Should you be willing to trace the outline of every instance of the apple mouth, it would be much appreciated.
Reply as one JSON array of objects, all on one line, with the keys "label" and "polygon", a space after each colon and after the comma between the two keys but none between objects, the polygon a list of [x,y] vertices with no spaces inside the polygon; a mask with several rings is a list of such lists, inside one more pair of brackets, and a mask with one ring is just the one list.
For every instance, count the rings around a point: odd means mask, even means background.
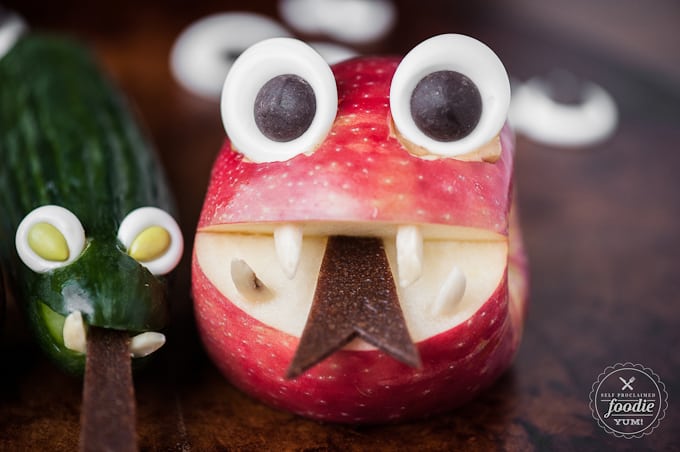
[{"label": "apple mouth", "polygon": [[[317,291],[322,266],[335,265],[325,263],[327,250],[338,237],[376,238],[384,250],[391,284],[396,291],[398,310],[411,346],[457,326],[472,317],[493,294],[506,275],[508,254],[508,237],[485,230],[443,225],[403,225],[372,222],[350,222],[342,223],[302,222],[296,223],[219,225],[200,228],[195,239],[195,254],[201,269],[214,286],[229,300],[249,315],[264,324],[295,337],[301,338],[319,303]],[[417,353],[409,358],[382,345],[355,327],[358,334],[348,336],[346,341],[336,346],[358,350],[380,348],[397,359],[413,366],[420,365]],[[395,323],[395,317],[386,322]],[[333,351],[327,351],[322,359]]]}]

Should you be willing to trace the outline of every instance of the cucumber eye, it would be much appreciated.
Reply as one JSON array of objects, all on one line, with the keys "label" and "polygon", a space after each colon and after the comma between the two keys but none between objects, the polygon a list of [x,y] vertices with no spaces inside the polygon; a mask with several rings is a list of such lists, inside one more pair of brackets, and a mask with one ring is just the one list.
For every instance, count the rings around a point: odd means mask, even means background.
[{"label": "cucumber eye", "polygon": [[43,273],[72,263],[80,254],[85,246],[85,235],[83,227],[77,217],[67,209],[53,205],[46,205],[35,209],[28,214],[18,226],[15,238],[15,245],[19,256],[26,266],[38,273]]},{"label": "cucumber eye", "polygon": [[130,212],[125,218],[119,227],[118,238],[125,247],[128,254],[155,275],[162,275],[168,273],[176,267],[181,258],[183,250],[183,237],[177,222],[167,213],[159,208],[151,207],[143,207]]},{"label": "cucumber eye", "polygon": [[395,72],[390,89],[390,108],[396,129],[405,140],[433,154],[451,157],[465,154],[476,150],[487,143],[500,132],[508,113],[510,98],[509,80],[503,65],[496,55],[484,44],[470,37],[454,34],[445,34],[428,39],[417,46],[406,55]]},{"label": "cucumber eye", "polygon": [[330,130],[337,110],[337,89],[332,71],[323,58],[307,44],[291,38],[274,38],[259,42],[246,50],[234,63],[225,80],[221,101],[222,120],[233,147],[254,162],[284,161],[303,153],[312,152]]}]

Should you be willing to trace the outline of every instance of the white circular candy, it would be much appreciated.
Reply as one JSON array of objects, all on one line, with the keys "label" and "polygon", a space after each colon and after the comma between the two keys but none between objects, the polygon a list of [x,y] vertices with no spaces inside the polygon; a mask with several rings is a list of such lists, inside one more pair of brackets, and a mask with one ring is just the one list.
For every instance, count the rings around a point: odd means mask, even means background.
[{"label": "white circular candy", "polygon": [[171,70],[178,82],[188,90],[200,96],[218,100],[227,73],[236,57],[252,44],[265,39],[289,36],[288,31],[274,20],[258,14],[242,12],[235,12],[211,15],[195,22],[182,32],[173,45],[170,57]]},{"label": "white circular candy", "polygon": [[375,41],[385,36],[395,25],[397,12],[392,0],[280,0],[279,5],[279,12],[283,19],[291,26],[301,32],[309,34],[323,34],[343,42],[357,44]]},{"label": "white circular candy", "polygon": [[127,250],[129,249],[133,242],[142,232],[151,227],[158,226],[164,229],[170,235],[170,242],[169,246],[162,255],[152,260],[139,263],[147,268],[152,274],[159,275],[167,274],[177,266],[182,256],[183,250],[183,237],[179,226],[172,216],[163,210],[155,207],[141,207],[130,212],[124,219],[119,227],[117,237]]},{"label": "white circular candy", "polygon": [[595,144],[609,137],[615,131],[618,120],[618,113],[616,104],[610,94],[597,84],[589,82],[584,85],[583,100],[580,104],[563,104],[555,102],[550,96],[544,82],[539,78],[533,78],[523,84],[518,84],[514,88],[510,112],[510,122],[517,131],[538,142],[550,145],[569,147],[582,147]]},{"label": "white circular candy", "polygon": [[[328,64],[319,54],[308,45],[298,40],[290,38],[274,38],[257,43],[249,48],[239,57],[230,70],[224,83],[221,102],[222,121],[233,147],[254,162],[285,161],[299,154],[311,152],[321,143],[332,126],[337,110],[338,99],[334,76]],[[295,75],[304,80],[312,89],[315,100],[315,113],[310,125],[301,135],[289,141],[277,141],[267,138],[257,126],[254,113],[255,99],[264,85],[271,80],[282,75]]]},{"label": "white circular candy", "polygon": [[[15,236],[15,245],[19,257],[25,265],[35,272],[42,273],[68,265],[77,259],[85,246],[85,233],[82,225],[77,217],[69,210],[60,206],[52,205],[47,205],[36,208],[23,218],[17,229]],[[50,260],[40,255],[29,245],[29,235],[33,227],[41,223],[46,223],[56,228],[65,241],[68,249],[68,257],[64,260]]]},{"label": "white circular candy", "polygon": [[[419,44],[406,55],[397,68],[392,81],[390,91],[390,108],[396,128],[404,138],[434,154],[442,156],[456,156],[471,152],[485,144],[500,132],[506,120],[510,99],[510,86],[508,76],[502,63],[492,50],[484,44],[468,36],[456,34],[444,34],[429,39]],[[464,75],[474,83],[481,97],[482,108],[480,117],[475,127],[469,134],[455,141],[439,141],[427,135],[416,125],[411,110],[411,97],[416,86],[425,77],[437,71],[453,71]]]},{"label": "white circular candy", "polygon": [[358,53],[353,49],[334,43],[313,41],[308,44],[321,55],[325,59],[328,64],[332,65],[358,56]]},{"label": "white circular candy", "polygon": [[6,12],[4,17],[2,16],[3,12],[0,6],[0,60],[12,48],[19,37],[26,31],[27,27],[23,19],[17,14],[10,12]]}]

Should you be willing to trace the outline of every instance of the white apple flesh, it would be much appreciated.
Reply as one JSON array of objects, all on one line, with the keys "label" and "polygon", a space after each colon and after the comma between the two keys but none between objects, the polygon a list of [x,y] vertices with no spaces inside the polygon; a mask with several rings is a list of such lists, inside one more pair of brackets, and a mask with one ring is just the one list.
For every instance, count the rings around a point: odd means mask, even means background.
[{"label": "white apple flesh", "polygon": [[[289,279],[287,271],[271,259],[275,254],[274,236],[217,232],[202,232],[196,235],[195,250],[198,265],[206,277],[224,297],[262,323],[294,337],[301,336],[312,302],[315,287],[326,245],[326,236],[305,236],[301,247],[300,266],[295,277]],[[450,329],[472,316],[493,293],[504,278],[507,259],[507,243],[501,240],[480,242],[447,240],[425,240],[423,244],[423,273],[419,279],[406,287],[398,287],[400,302],[412,339],[417,342]],[[245,261],[257,277],[274,296],[262,303],[248,291],[239,290],[232,277],[229,263],[234,260]],[[459,267],[467,282],[462,298],[451,300],[456,306],[438,307],[435,303],[453,267]],[[393,274],[398,274],[395,237],[383,237]],[[441,309],[448,314],[439,314]]]}]

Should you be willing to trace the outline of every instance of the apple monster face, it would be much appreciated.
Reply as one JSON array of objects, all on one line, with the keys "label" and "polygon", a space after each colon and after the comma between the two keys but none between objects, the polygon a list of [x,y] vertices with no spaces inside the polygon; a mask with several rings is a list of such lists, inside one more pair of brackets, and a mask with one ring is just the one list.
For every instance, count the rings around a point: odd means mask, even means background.
[{"label": "apple monster face", "polygon": [[447,34],[424,41],[402,59],[378,57],[352,59],[330,68],[309,46],[287,37],[264,41],[252,46],[237,60],[226,79],[222,99],[222,118],[229,138],[216,160],[199,223],[193,256],[193,290],[198,327],[209,356],[234,384],[269,404],[313,418],[339,422],[384,422],[421,416],[459,406],[491,384],[510,365],[521,336],[527,292],[527,268],[512,205],[513,134],[505,124],[510,96],[508,77],[498,57],[484,44],[466,36]]}]

